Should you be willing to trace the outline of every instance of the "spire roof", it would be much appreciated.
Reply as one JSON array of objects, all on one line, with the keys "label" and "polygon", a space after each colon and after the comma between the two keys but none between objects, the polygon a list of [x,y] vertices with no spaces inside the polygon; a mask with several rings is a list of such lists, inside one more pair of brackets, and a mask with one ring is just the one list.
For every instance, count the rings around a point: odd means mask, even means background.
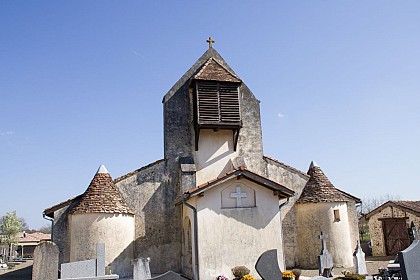
[{"label": "spire roof", "polygon": [[331,202],[339,202],[354,201],[358,203],[361,202],[359,198],[353,196],[334,187],[334,186],[327,177],[318,165],[312,160],[309,169],[307,173],[310,177],[309,181],[306,184],[300,197],[297,202],[300,203],[308,203]]},{"label": "spire roof", "polygon": [[199,80],[216,81],[231,82],[240,83],[241,79],[231,72],[215,59],[211,56],[205,63],[199,71],[194,75],[194,79]]},{"label": "spire roof", "polygon": [[[180,78],[166,94],[163,99],[163,103],[165,103],[181,88],[186,84],[188,85],[194,77],[203,67],[210,59],[212,59],[227,71],[231,75],[240,81],[242,81],[238,77],[221,56],[214,47],[211,47],[203,54],[185,74]],[[212,67],[208,68],[211,69]]]},{"label": "spire roof", "polygon": [[132,210],[128,206],[121,194],[115,186],[111,176],[106,169],[104,165],[101,165],[98,170],[87,189],[81,196],[80,200],[76,206],[71,210],[70,214],[99,213],[115,213],[134,214]]}]

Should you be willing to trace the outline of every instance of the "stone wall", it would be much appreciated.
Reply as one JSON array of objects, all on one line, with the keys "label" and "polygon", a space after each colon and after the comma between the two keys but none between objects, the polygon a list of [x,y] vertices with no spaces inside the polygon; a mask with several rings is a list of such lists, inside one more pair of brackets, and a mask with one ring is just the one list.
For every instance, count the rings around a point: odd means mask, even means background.
[{"label": "stone wall", "polygon": [[378,220],[381,218],[402,218],[407,217],[407,228],[409,227],[412,221],[419,229],[420,225],[420,217],[408,212],[402,210],[396,207],[389,206],[376,213],[370,217],[368,222],[372,245],[372,256],[386,256],[386,251],[385,247],[384,236],[382,228],[382,222]]},{"label": "stone wall", "polygon": [[150,268],[153,274],[163,273],[169,270],[181,272],[181,262],[179,257],[181,254],[181,220],[180,207],[175,207],[174,203],[177,193],[177,188],[176,184],[170,184],[169,177],[165,161],[159,161],[154,164],[139,170],[130,176],[116,182],[116,185],[129,206],[135,213],[135,241],[134,252],[135,258],[146,257],[151,257]]},{"label": "stone wall", "polygon": [[265,159],[267,166],[267,177],[272,180],[281,184],[295,191],[296,195],[290,198],[289,203],[281,209],[282,224],[283,230],[283,238],[286,267],[293,267],[297,265],[298,261],[298,255],[299,251],[296,228],[297,228],[296,213],[296,209],[295,202],[299,197],[305,185],[309,178],[310,177],[281,163],[266,157]]},{"label": "stone wall", "polygon": [[72,201],[71,204],[61,208],[54,212],[53,235],[53,241],[57,246],[59,250],[59,264],[71,261],[70,260],[70,239],[68,223],[68,214],[73,207],[79,203],[79,197],[78,197]]}]

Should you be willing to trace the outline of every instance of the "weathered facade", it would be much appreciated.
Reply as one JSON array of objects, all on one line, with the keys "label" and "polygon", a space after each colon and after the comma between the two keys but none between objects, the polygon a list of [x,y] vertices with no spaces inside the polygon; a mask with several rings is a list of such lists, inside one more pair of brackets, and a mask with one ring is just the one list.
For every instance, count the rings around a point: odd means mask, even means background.
[{"label": "weathered facade", "polygon": [[[300,248],[298,210],[296,203],[311,176],[263,154],[261,122],[259,102],[245,84],[233,71],[214,48],[210,47],[167,93],[163,99],[164,123],[164,158],[114,180],[115,186],[134,215],[134,258],[151,257],[150,267],[153,274],[163,273],[169,270],[183,273],[195,279],[212,279],[223,274],[231,277],[230,270],[235,265],[245,265],[253,269],[259,255],[264,251],[276,248],[281,267],[300,266],[301,255],[306,253],[307,248]],[[77,208],[83,199],[81,195],[45,210],[45,214],[54,218],[54,240],[60,248],[60,263],[71,260],[71,239],[72,209]],[[350,219],[345,230],[352,232],[358,222]],[[355,213],[355,205],[346,201],[345,206],[348,213]],[[354,245],[358,237],[349,232],[347,244]],[[319,210],[320,220],[327,216]],[[321,242],[313,240],[316,247]]]},{"label": "weathered facade", "polygon": [[321,232],[329,237],[326,240],[327,247],[333,258],[334,265],[337,267],[351,267],[353,264],[353,258],[352,254],[357,243],[358,235],[356,204],[362,203],[360,199],[338,189],[334,187],[327,177],[316,163],[312,162],[308,171],[310,178],[302,192],[296,206],[296,213],[298,246],[300,250],[304,250],[306,254],[299,254],[298,264],[303,267],[317,267],[317,257],[321,249],[319,238]]},{"label": "weathered facade", "polygon": [[372,254],[375,256],[395,256],[398,252],[407,248],[410,244],[409,228],[413,224],[417,229],[420,228],[420,201],[388,201],[370,212],[365,216],[368,221],[369,229],[372,245]]}]

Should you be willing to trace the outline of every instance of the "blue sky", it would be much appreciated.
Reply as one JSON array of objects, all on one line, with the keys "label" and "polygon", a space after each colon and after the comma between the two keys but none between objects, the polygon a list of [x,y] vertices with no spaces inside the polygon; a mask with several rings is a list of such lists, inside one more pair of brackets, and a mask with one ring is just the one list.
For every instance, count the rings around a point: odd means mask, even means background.
[{"label": "blue sky", "polygon": [[86,189],[100,164],[105,164],[114,179],[163,157],[162,97],[208,47],[206,40],[210,35],[216,40],[215,47],[261,102],[264,149],[265,154],[306,172],[311,160],[317,162],[335,186],[363,199],[388,194],[409,200],[420,200],[417,175],[420,169],[420,20],[420,1],[55,1],[32,1],[6,0],[0,3],[0,216],[13,209],[35,229],[49,223],[41,218],[43,209],[81,193]]}]

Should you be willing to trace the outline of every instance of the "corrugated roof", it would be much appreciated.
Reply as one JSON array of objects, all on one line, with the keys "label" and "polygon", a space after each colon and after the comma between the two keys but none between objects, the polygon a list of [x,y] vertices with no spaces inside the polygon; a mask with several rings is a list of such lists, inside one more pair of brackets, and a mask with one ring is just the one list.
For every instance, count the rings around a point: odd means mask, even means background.
[{"label": "corrugated roof", "polygon": [[109,173],[102,172],[103,168],[100,168],[92,180],[89,186],[86,191],[82,194],[80,200],[76,206],[70,211],[70,214],[99,213],[115,213],[134,214],[125,201],[115,186],[113,181]]},{"label": "corrugated roof", "polygon": [[199,80],[215,81],[234,82],[238,83],[242,82],[241,79],[231,72],[215,59],[213,58],[209,58],[204,64],[200,70],[195,74],[193,78]]},{"label": "corrugated roof", "polygon": [[308,203],[331,202],[343,202],[352,200],[358,203],[362,201],[358,198],[353,196],[334,187],[334,186],[323,172],[320,167],[312,162],[310,167],[308,171],[310,178],[306,184],[299,199],[296,201],[299,203]]}]

